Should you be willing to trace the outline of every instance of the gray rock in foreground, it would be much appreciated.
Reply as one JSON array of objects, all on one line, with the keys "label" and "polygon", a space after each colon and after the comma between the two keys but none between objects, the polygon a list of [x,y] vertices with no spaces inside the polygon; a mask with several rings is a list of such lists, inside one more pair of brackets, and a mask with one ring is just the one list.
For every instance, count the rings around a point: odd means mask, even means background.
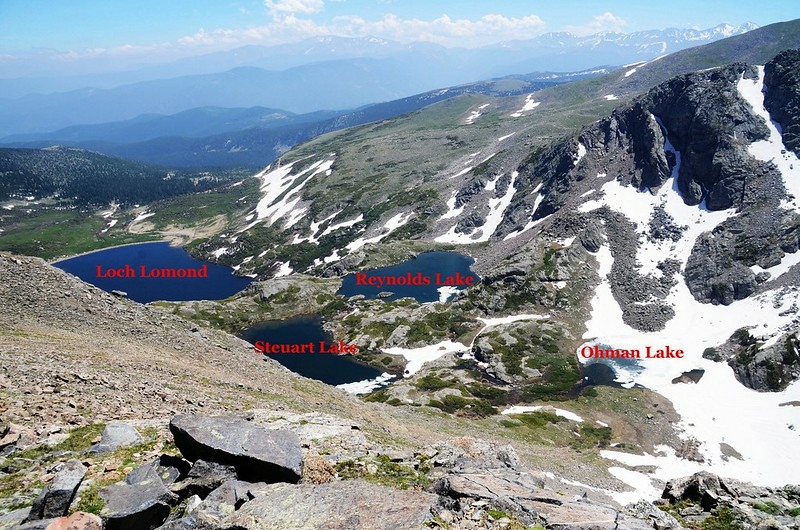
[{"label": "gray rock in foreground", "polygon": [[222,520],[220,527],[226,529],[275,530],[291,528],[295,530],[419,530],[424,522],[432,517],[431,509],[438,503],[437,495],[416,491],[405,491],[381,486],[359,480],[350,480],[317,485],[305,485],[275,484],[264,487],[254,499],[244,504],[238,511]]},{"label": "gray rock in foreground", "polygon": [[22,524],[27,518],[30,512],[30,507],[25,507],[0,515],[0,529],[12,528],[16,528],[22,525]]},{"label": "gray rock in foreground", "polygon": [[100,495],[106,503],[100,514],[104,521],[106,530],[143,530],[155,528],[163,524],[170,512],[170,505],[175,502],[173,495],[167,490],[155,469],[149,467],[146,473],[139,474],[133,483],[125,482],[119,482],[101,489]]},{"label": "gray rock in foreground", "polygon": [[32,506],[27,520],[30,521],[60,517],[66,515],[71,502],[88,469],[81,462],[75,459],[71,459],[66,462],[56,474],[51,483],[42,489],[41,493]]},{"label": "gray rock in foreground", "polygon": [[117,422],[111,422],[106,425],[102,434],[101,441],[90,449],[91,452],[100,453],[110,452],[122,447],[134,445],[143,442],[142,438],[133,426],[125,423]]},{"label": "gray rock in foreground", "polygon": [[239,478],[253,482],[298,482],[302,475],[302,466],[303,456],[298,436],[292,432],[272,430],[253,424],[238,417],[228,416],[179,415],[174,417],[169,425],[177,446],[185,457],[192,461],[200,459],[235,467]]}]

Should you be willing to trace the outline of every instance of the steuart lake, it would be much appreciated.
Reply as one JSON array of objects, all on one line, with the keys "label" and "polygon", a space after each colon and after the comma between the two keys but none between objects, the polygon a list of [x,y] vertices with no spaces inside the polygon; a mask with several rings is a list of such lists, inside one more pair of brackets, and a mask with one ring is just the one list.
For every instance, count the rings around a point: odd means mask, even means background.
[{"label": "steuart lake", "polygon": [[172,301],[211,300],[224,299],[246,288],[253,280],[233,275],[233,268],[198,260],[179,247],[172,246],[166,242],[152,242],[108,248],[53,263],[57,267],[87,282],[107,291],[117,290],[125,292],[130,299],[142,303],[160,300]]},{"label": "steuart lake", "polygon": [[[458,291],[477,282],[478,278],[469,268],[475,262],[472,258],[457,253],[436,251],[425,253],[397,265],[351,274],[344,277],[342,286],[337,293],[348,297],[358,295],[371,299],[380,298],[387,301],[410,296],[421,303],[440,301],[444,302]],[[362,383],[351,386],[348,390],[360,393],[377,388],[389,382],[391,375],[357,361],[357,355],[336,355],[317,351],[313,353],[264,353],[296,373],[333,385]],[[330,343],[331,338],[323,329],[321,319],[313,314],[289,319],[264,322],[243,330],[239,336],[255,345],[260,341],[272,344],[294,345],[300,348],[307,344]]]},{"label": "steuart lake", "polygon": [[358,362],[354,356],[320,352],[318,345],[322,342],[329,346],[336,343],[328,333],[324,331],[321,317],[314,315],[303,315],[283,320],[275,320],[263,322],[252,326],[242,331],[239,336],[254,345],[260,342],[283,346],[307,346],[310,342],[314,347],[314,353],[265,353],[264,355],[276,360],[295,373],[333,385],[345,384],[360,381],[374,380],[381,375],[381,371],[365,364]]}]

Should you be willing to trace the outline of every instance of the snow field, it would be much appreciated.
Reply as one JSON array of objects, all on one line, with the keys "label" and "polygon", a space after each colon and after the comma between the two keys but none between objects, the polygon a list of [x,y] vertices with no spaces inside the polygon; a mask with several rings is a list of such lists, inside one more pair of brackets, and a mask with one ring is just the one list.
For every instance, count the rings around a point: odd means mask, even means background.
[{"label": "snow field", "polygon": [[533,98],[533,93],[527,95],[524,103],[522,108],[515,112],[509,115],[512,117],[522,117],[525,112],[532,111],[542,103],[540,102],[535,102]]},{"label": "snow field", "polygon": [[[460,234],[455,231],[457,225],[453,225],[449,231],[434,239],[438,242],[460,244],[468,244],[488,241],[502,221],[503,215],[510,204],[516,191],[514,185],[518,176],[518,172],[514,171],[506,193],[500,198],[490,198],[488,201],[489,209],[489,213],[483,226],[475,228],[469,234]],[[493,190],[496,183],[502,175],[498,175],[491,181],[487,183],[486,190]]]}]

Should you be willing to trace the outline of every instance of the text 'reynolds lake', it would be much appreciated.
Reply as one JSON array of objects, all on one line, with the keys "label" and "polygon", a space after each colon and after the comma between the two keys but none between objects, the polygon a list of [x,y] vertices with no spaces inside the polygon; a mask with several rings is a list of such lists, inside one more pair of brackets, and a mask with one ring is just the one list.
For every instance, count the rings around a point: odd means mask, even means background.
[{"label": "text 'reynolds lake'", "polygon": [[423,253],[397,265],[349,274],[343,278],[342,287],[336,292],[347,297],[362,295],[367,298],[381,298],[387,300],[411,297],[422,303],[438,301],[445,302],[459,291],[477,283],[480,279],[469,267],[475,262],[472,258],[455,252],[436,251]]}]

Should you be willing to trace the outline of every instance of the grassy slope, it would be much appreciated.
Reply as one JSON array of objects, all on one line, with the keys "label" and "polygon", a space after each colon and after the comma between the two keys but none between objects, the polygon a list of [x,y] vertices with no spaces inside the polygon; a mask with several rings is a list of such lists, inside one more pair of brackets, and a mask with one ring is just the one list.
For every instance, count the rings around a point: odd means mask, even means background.
[{"label": "grassy slope", "polygon": [[117,224],[106,232],[102,232],[108,221],[89,209],[69,208],[60,208],[44,203],[0,211],[0,226],[4,230],[0,235],[0,250],[50,259],[130,243],[159,240],[169,237],[169,229],[199,227],[215,216],[223,215],[228,221],[243,209],[251,207],[257,199],[258,180],[248,179],[243,185],[234,187],[226,186],[195,194],[184,195],[160,201],[147,206],[148,211],[153,211],[157,214],[147,219],[151,226],[142,233],[129,233],[126,226],[137,216],[133,209],[117,211],[112,217],[118,220]]}]

